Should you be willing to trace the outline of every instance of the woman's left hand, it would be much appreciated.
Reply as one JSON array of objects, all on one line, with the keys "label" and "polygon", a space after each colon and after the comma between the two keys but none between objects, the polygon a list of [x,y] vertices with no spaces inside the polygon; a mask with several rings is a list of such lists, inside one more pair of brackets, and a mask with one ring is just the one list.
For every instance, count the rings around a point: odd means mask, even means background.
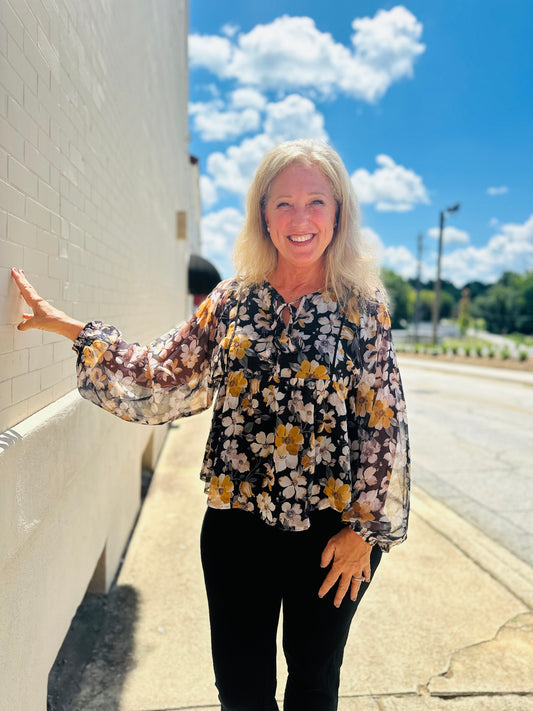
[{"label": "woman's left hand", "polygon": [[334,585],[338,581],[337,591],[334,600],[335,607],[339,607],[347,591],[350,590],[350,598],[355,602],[363,576],[365,581],[369,582],[371,577],[370,556],[372,548],[359,534],[346,527],[329,540],[321,556],[321,567],[326,568],[331,562],[331,567],[322,584],[319,591],[319,597],[323,597]]}]

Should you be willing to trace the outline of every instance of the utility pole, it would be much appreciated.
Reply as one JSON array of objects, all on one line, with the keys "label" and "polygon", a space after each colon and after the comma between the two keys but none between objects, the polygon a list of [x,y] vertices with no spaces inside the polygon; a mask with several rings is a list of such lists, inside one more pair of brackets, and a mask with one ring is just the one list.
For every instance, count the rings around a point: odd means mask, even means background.
[{"label": "utility pole", "polygon": [[434,288],[433,319],[433,342],[436,346],[438,342],[438,327],[440,316],[440,302],[441,280],[441,267],[443,244],[444,225],[446,216],[456,212],[460,209],[460,203],[459,203],[440,212],[439,241],[438,245],[437,268],[437,274]]},{"label": "utility pole", "polygon": [[419,338],[419,334],[418,330],[420,319],[420,303],[421,281],[422,262],[423,252],[423,236],[421,232],[418,236],[417,270],[416,291],[416,297],[414,317],[414,340],[417,345]]}]

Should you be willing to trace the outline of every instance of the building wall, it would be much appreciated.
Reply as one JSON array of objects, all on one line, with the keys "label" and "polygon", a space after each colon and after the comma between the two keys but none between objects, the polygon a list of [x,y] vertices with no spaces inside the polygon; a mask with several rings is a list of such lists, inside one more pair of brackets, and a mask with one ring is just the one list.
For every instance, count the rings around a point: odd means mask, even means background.
[{"label": "building wall", "polygon": [[[146,343],[188,315],[187,264],[191,238],[197,240],[197,170],[188,157],[187,94],[187,0],[1,0],[0,5],[0,433],[0,687],[5,708],[45,709],[47,676],[74,613],[87,588],[104,591],[110,585],[139,506],[141,459],[153,465],[166,430],[124,423],[81,400],[75,389],[74,356],[69,341],[36,331],[21,333],[15,327],[24,309],[8,271],[19,265],[42,296],[82,321],[97,318],[118,325],[127,339]],[[178,213],[186,213],[186,232],[178,230]]]}]

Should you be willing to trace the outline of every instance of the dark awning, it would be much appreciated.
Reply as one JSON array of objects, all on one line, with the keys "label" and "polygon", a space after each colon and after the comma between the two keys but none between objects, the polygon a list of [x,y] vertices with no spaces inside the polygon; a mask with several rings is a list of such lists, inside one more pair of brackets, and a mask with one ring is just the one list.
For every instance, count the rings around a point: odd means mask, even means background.
[{"label": "dark awning", "polygon": [[221,277],[217,269],[206,259],[196,254],[192,254],[190,257],[188,271],[188,285],[189,293],[193,295],[208,295],[216,285],[221,281]]}]

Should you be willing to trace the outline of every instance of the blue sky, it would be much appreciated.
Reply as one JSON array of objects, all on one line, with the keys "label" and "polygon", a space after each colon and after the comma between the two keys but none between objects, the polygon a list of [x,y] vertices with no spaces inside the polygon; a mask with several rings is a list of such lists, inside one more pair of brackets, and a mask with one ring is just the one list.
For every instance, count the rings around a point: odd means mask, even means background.
[{"label": "blue sky", "polygon": [[447,218],[442,275],[459,286],[471,280],[494,282],[506,270],[522,272],[533,268],[533,100],[533,55],[529,36],[533,22],[533,3],[526,0],[413,0],[404,4],[352,0],[255,3],[245,0],[223,3],[213,0],[193,0],[190,4],[190,151],[200,159],[203,212],[203,252],[219,269],[224,278],[232,274],[231,249],[242,220],[246,190],[259,159],[270,146],[287,139],[310,137],[326,139],[342,156],[360,199],[364,231],[376,247],[381,263],[405,277],[415,277],[418,235],[423,234],[423,277],[434,279],[439,212],[460,201],[461,209]]}]

